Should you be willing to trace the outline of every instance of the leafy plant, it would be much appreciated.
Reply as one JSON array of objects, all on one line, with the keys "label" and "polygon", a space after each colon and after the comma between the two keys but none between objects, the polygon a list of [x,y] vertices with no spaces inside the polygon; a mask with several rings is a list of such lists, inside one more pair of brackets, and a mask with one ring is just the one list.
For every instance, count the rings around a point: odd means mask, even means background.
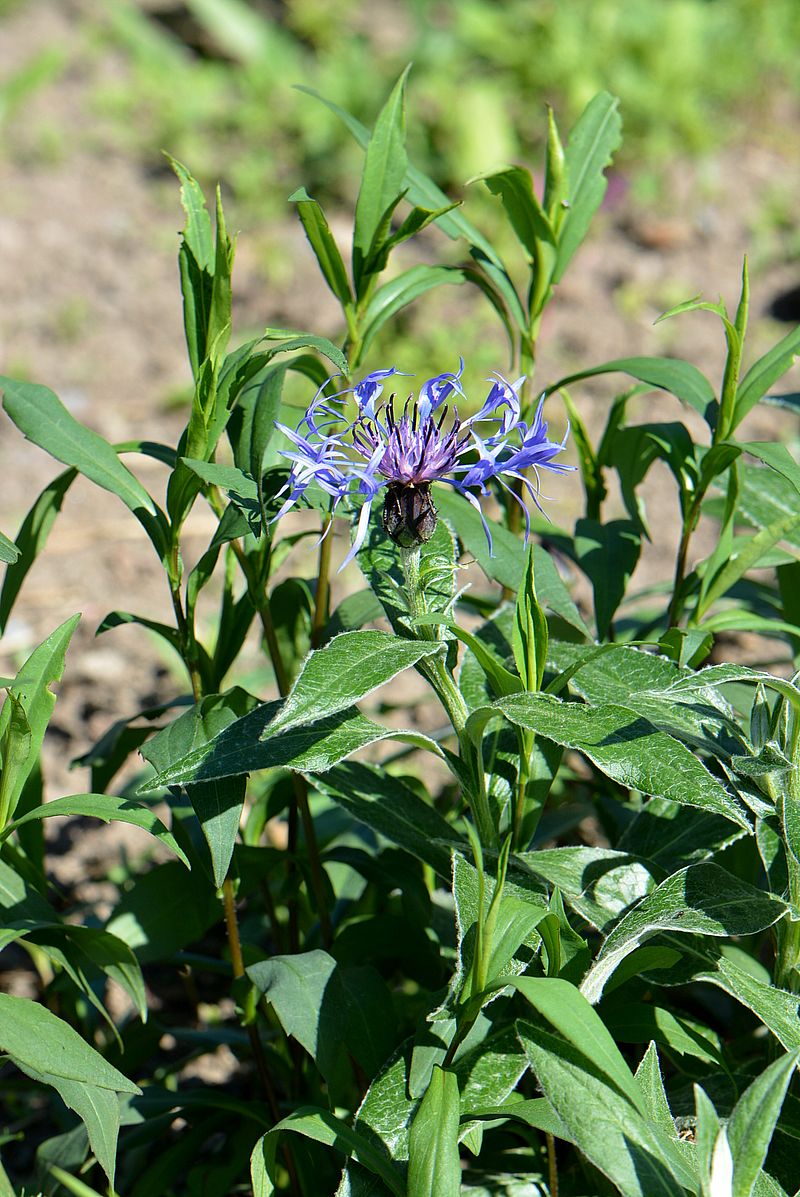
[{"label": "leafy plant", "polygon": [[[795,409],[794,397],[770,393],[799,351],[796,331],[746,369],[747,267],[736,312],[692,299],[667,315],[710,312],[721,321],[728,353],[719,387],[681,360],[629,356],[544,384],[544,397],[564,396],[587,505],[571,531],[522,508],[564,445],[549,440],[531,380],[543,312],[588,230],[620,132],[614,98],[595,97],[564,141],[550,112],[543,193],[520,166],[484,176],[517,239],[519,261],[504,256],[407,156],[403,73],[369,130],[337,108],[365,155],[348,265],[316,200],[302,187],[291,197],[325,281],[342,306],[341,339],[273,327],[241,343],[232,330],[233,248],[218,191],[213,224],[199,183],[175,160],[185,218],[179,261],[187,348],[195,390],[177,446],[145,438],[114,447],[79,422],[46,386],[3,378],[4,408],[20,431],[67,467],[35,501],[10,551],[0,603],[4,627],[78,473],[123,503],[144,529],[163,568],[169,623],[112,610],[98,631],[140,623],[162,638],[181,663],[186,688],[169,703],[115,723],[88,755],[94,791],[44,803],[37,761],[76,616],[36,648],[7,688],[0,721],[0,946],[25,950],[36,970],[36,997],[1,995],[0,1045],[14,1071],[3,1076],[12,1120],[36,1137],[36,1166],[19,1158],[12,1135],[2,1142],[4,1190],[93,1192],[92,1183],[135,1193],[444,1195],[514,1193],[732,1196],[793,1193],[800,1035],[800,691],[794,679],[719,658],[720,631],[755,629],[797,651],[797,465],[786,446],[738,439],[742,419],[761,401]],[[400,371],[368,359],[375,334],[427,291],[454,280],[487,298],[529,380],[497,378],[483,409],[471,403],[469,366],[444,363],[401,408],[380,393]],[[127,871],[109,916],[59,903],[48,882],[44,818],[76,815],[129,822],[149,833],[161,850],[142,870]],[[628,586],[649,528],[640,486],[657,459],[672,472],[682,519],[672,580],[640,596]],[[682,421],[631,423],[631,396],[656,389],[702,414],[709,433],[700,445]],[[463,265],[436,261],[392,274],[394,249],[429,224],[458,245]],[[580,382],[597,374],[628,376],[596,445],[581,414]],[[185,521],[199,502],[215,516],[214,536],[191,570],[184,565]],[[360,578],[335,602],[330,573],[344,516]],[[241,660],[252,628],[271,671],[263,693],[242,686]],[[167,479],[159,503],[122,459],[139,453],[161,462]],[[691,558],[699,520],[717,521],[718,545],[704,561]],[[618,473],[628,518],[606,515],[608,471]],[[119,768],[140,748],[148,769],[115,794]],[[190,1071],[225,1051],[234,1060],[222,1082]],[[561,566],[583,573],[593,602],[579,607]],[[320,535],[314,579],[306,577],[309,528]],[[459,570],[471,561],[481,573],[473,591],[459,586]],[[126,1015],[105,994],[110,980],[125,991]],[[203,9],[209,19],[246,12],[218,4]],[[213,636],[198,630],[214,593]]]}]

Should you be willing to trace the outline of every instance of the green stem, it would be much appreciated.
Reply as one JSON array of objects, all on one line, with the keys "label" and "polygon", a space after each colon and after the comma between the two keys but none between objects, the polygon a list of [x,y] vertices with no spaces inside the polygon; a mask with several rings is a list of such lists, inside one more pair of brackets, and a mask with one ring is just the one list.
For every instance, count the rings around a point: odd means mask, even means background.
[{"label": "green stem", "polygon": [[181,569],[178,540],[175,540],[172,546],[170,561],[169,578],[170,592],[183,660],[189,674],[194,701],[198,703],[202,699],[203,687],[197,652],[197,644],[193,628],[185,613],[181,591]]},{"label": "green stem", "polygon": [[706,490],[696,495],[685,516],[677,555],[673,586],[673,591],[667,614],[667,627],[677,626],[682,616],[685,603],[684,597],[682,593],[685,580],[689,546],[692,535],[697,524],[700,507]]},{"label": "green stem", "polygon": [[[485,787],[485,776],[480,748],[474,745],[466,731],[466,727],[469,711],[455,680],[447,668],[443,654],[421,660],[418,667],[430,683],[446,712],[457,735],[461,757],[467,763],[472,782],[464,796],[473,813],[481,842],[488,847],[497,847],[497,834]],[[420,574],[420,545],[408,548],[401,547],[401,560],[405,584],[405,595],[409,613],[412,620],[429,613]],[[441,638],[434,625],[422,625],[415,628],[413,634],[420,639],[435,641]]]}]

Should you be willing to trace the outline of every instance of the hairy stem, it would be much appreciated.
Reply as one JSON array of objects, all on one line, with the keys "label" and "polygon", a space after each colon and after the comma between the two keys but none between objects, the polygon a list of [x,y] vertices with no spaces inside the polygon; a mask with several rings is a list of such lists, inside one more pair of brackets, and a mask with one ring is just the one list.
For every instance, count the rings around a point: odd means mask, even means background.
[{"label": "hairy stem", "polygon": [[[468,766],[472,782],[464,796],[472,811],[481,842],[488,847],[496,847],[497,835],[485,788],[485,776],[480,748],[473,744],[466,731],[469,710],[457,685],[445,662],[443,654],[421,660],[418,668],[430,683],[446,712],[457,735],[461,757]],[[420,572],[420,545],[400,549],[405,585],[405,594],[410,616],[415,619],[429,612]],[[430,625],[419,625],[413,633],[417,638],[432,641],[439,639],[436,628]]]}]

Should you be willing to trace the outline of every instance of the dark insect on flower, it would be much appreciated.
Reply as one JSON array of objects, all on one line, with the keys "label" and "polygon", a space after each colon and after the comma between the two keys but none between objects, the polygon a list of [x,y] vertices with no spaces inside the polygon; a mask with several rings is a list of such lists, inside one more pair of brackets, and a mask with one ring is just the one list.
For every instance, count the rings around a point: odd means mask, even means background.
[{"label": "dark insect on flower", "polygon": [[435,531],[437,520],[437,512],[430,493],[430,484],[406,485],[399,483],[390,483],[387,491],[383,509],[383,527],[389,537],[398,545],[407,548],[429,541]]},{"label": "dark insect on flower", "polygon": [[[396,395],[379,404],[385,379],[398,373],[394,368],[371,372],[358,385],[328,397],[320,389],[296,431],[277,424],[295,448],[282,454],[293,463],[284,492],[289,492],[276,520],[293,506],[313,481],[332,498],[332,512],[347,494],[363,498],[353,545],[342,566],[350,561],[364,542],[373,501],[384,487],[383,528],[394,542],[406,548],[428,541],[435,531],[437,515],[431,492],[432,482],[446,483],[465,497],[480,514],[491,552],[491,536],[477,496],[488,494],[488,482],[495,479],[522,507],[526,522],[526,539],[530,529],[529,514],[521,493],[528,495],[539,508],[539,468],[563,474],[575,467],[552,462],[566,442],[548,441],[541,400],[530,424],[522,419],[519,394],[522,378],[511,384],[497,373],[481,410],[462,421],[447,400],[463,394],[460,382],[464,366],[462,359],[458,373],[443,373],[427,380],[416,395],[410,395],[401,410],[395,409]],[[332,403],[352,393],[359,409],[355,421],[342,428],[343,413]],[[527,469],[533,471],[535,486],[526,474]]]}]

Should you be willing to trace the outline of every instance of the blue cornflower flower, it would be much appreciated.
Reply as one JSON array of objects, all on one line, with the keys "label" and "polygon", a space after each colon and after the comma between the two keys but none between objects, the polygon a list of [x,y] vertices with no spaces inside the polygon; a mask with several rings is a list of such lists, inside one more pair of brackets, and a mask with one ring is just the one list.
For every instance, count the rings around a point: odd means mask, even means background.
[{"label": "blue cornflower flower", "polygon": [[[282,454],[292,463],[289,478],[282,492],[288,495],[276,518],[288,511],[314,481],[332,498],[331,511],[347,494],[363,498],[354,542],[342,566],[350,562],[365,540],[373,501],[385,487],[383,526],[392,540],[406,548],[431,539],[438,516],[429,490],[433,481],[448,484],[465,497],[480,514],[491,552],[491,535],[477,496],[488,494],[488,483],[495,479],[523,507],[526,523],[526,540],[531,528],[527,505],[508,480],[515,480],[539,509],[539,469],[563,473],[575,468],[552,460],[566,445],[549,440],[540,402],[530,425],[522,419],[519,392],[523,378],[511,383],[498,374],[493,375],[491,389],[480,411],[463,421],[448,401],[464,393],[460,384],[464,366],[463,358],[457,373],[443,373],[427,380],[398,410],[394,393],[386,402],[379,402],[387,378],[400,373],[394,368],[372,372],[354,387],[326,397],[321,387],[296,431],[277,424],[295,448]],[[333,403],[352,393],[357,405],[357,417],[343,429],[343,414]],[[524,473],[532,469],[535,485]]]}]

